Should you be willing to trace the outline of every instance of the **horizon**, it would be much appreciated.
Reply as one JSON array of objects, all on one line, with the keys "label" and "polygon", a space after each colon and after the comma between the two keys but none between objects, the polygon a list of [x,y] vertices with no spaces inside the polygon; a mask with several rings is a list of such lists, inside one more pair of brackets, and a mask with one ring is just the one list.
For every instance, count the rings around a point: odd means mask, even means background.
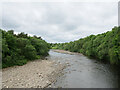
[{"label": "horizon", "polygon": [[[91,36],[89,35],[81,38],[75,39],[77,40],[73,40],[66,42],[48,42],[46,43],[51,43],[55,44],[58,43],[56,44],[63,43],[67,43],[76,41],[80,39],[85,38],[89,36]],[[42,37],[43,36],[38,36],[34,34],[30,34],[25,32],[22,33],[29,35],[27,36],[34,36],[34,35],[38,37]],[[105,32],[100,33],[99,34],[102,34],[107,32],[110,31],[112,31],[113,28],[118,26],[113,26],[115,27],[111,28],[112,29]],[[15,30],[13,30],[15,35],[17,35],[21,33],[23,32],[15,32]],[[92,35],[96,35],[94,36],[99,35],[97,34],[91,34]],[[10,30],[6,30],[4,31],[8,31]],[[42,39],[44,40],[43,37]],[[2,30],[4,30],[3,28]]]}]

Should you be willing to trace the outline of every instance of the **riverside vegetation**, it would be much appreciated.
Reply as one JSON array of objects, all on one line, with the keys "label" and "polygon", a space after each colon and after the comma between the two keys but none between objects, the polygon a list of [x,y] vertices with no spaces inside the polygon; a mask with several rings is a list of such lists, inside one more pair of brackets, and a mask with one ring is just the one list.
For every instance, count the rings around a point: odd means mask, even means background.
[{"label": "riverside vegetation", "polygon": [[111,64],[120,65],[120,27],[115,27],[111,30],[113,31],[108,31],[108,32],[96,35],[91,35],[84,38],[78,39],[80,40],[73,41],[66,43],[56,43],[52,44],[52,43],[50,44],[53,50],[54,49],[60,49],[67,50],[73,52],[78,52],[90,57],[98,59],[98,60],[110,62]]},{"label": "riverside vegetation", "polygon": [[4,68],[16,65],[23,65],[27,63],[27,61],[38,59],[39,59],[49,54],[48,53],[48,52],[50,48],[50,45],[44,40],[40,37],[34,36],[29,36],[23,32],[22,32],[19,34],[18,35],[14,34],[14,31],[12,30],[7,31],[0,29],[0,32],[2,32],[2,68]]},{"label": "riverside vegetation", "polygon": [[96,58],[99,60],[103,61],[107,61],[111,63],[112,64],[120,65],[120,27],[115,27],[111,30],[113,31],[108,31],[108,32],[96,35],[91,35],[85,38],[82,38],[78,40],[69,42],[67,43],[57,43],[53,44],[53,43],[50,44],[48,43],[40,37],[34,36],[29,36],[23,32],[17,35],[13,33],[15,32],[12,30],[7,31],[0,29],[0,31],[2,34],[2,38],[0,38],[0,43],[2,40],[2,51],[0,52],[2,56],[2,68],[4,68],[16,65],[23,65],[27,63],[27,61],[38,59],[39,59],[43,57],[47,56],[51,45],[52,49],[60,49],[67,50],[73,52],[78,52],[90,57]]}]

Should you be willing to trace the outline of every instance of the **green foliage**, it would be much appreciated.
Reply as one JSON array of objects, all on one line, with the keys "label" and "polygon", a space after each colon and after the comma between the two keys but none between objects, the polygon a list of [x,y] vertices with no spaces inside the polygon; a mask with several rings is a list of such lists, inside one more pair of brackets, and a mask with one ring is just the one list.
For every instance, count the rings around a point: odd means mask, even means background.
[{"label": "green foliage", "polygon": [[2,33],[2,67],[4,68],[16,65],[22,65],[26,64],[28,60],[33,60],[38,59],[44,56],[48,55],[48,52],[50,48],[50,45],[40,37],[34,36],[33,37],[29,36],[23,32],[17,35],[13,33],[15,32],[12,30],[6,32],[6,31],[0,29],[0,30]]},{"label": "green foliage", "polygon": [[98,59],[102,61],[107,61],[111,63],[112,64],[120,64],[120,27],[115,27],[111,30],[113,31],[109,31],[105,33],[99,34],[95,36],[96,35],[91,35],[85,38],[80,39],[76,41],[67,43],[59,43],[51,44],[51,47],[57,49],[61,49],[68,50],[72,52],[77,52],[81,53],[90,57],[93,57]]},{"label": "green foliage", "polygon": [[45,40],[37,39],[33,37],[34,38],[30,38],[31,43],[35,48],[37,52],[37,55],[41,55],[44,56],[48,55],[48,52],[50,48],[49,44],[44,41]]},{"label": "green foliage", "polygon": [[35,47],[31,45],[26,45],[24,49],[24,55],[26,59],[31,60],[35,59],[37,54]]}]

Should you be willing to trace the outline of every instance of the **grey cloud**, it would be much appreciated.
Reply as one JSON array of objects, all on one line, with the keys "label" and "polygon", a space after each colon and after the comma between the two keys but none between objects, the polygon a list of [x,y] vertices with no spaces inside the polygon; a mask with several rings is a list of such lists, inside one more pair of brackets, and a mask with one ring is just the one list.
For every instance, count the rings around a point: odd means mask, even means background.
[{"label": "grey cloud", "polygon": [[15,21],[11,19],[11,20],[7,18],[3,17],[2,20],[2,27],[6,29],[12,29],[20,27],[18,26],[20,25],[15,22],[17,21]]},{"label": "grey cloud", "polygon": [[65,30],[75,30],[77,27],[77,25],[73,25],[70,24],[66,25],[63,26]]},{"label": "grey cloud", "polygon": [[87,3],[83,2],[79,3],[41,3],[30,2],[32,3],[26,3],[22,2],[24,3],[3,3],[2,21],[2,28],[9,29],[14,29],[16,33],[17,32],[23,32],[31,34],[35,34],[35,35],[43,37],[43,39],[44,39],[49,42],[66,42],[79,39],[80,38],[87,36],[91,34],[96,34],[108,31],[109,30],[116,25],[117,25],[117,21],[118,17],[117,16],[117,3],[92,3]]}]

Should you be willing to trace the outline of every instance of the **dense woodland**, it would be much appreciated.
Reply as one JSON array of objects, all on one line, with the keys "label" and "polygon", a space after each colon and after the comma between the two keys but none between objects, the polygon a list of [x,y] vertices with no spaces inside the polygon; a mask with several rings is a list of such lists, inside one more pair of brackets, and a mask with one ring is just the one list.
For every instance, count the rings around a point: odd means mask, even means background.
[{"label": "dense woodland", "polygon": [[48,52],[50,48],[50,45],[40,37],[35,36],[31,37],[33,36],[28,36],[28,35],[22,32],[19,34],[18,35],[14,34],[14,31],[13,30],[7,31],[0,29],[0,32],[2,32],[2,66],[3,68],[12,66],[17,65],[23,65],[27,63],[27,61],[38,59],[39,59],[49,54],[48,53]]},{"label": "dense woodland", "polygon": [[111,64],[115,64],[120,65],[120,27],[115,27],[111,30],[113,31],[108,31],[108,32],[96,35],[91,35],[85,38],[82,38],[76,41],[71,42],[67,43],[57,43],[51,44],[52,49],[61,49],[68,50],[72,52],[78,52],[90,57],[95,58],[102,61],[107,61],[111,63]]}]

